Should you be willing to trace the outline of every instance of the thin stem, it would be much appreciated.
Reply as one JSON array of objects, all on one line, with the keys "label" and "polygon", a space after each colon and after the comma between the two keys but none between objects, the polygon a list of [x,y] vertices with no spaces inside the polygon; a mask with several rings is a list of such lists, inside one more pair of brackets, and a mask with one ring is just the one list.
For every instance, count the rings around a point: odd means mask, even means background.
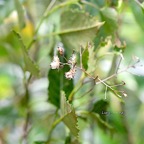
[{"label": "thin stem", "polygon": [[120,55],[120,59],[116,68],[115,72],[117,73],[121,63],[122,59],[122,57]]},{"label": "thin stem", "polygon": [[51,128],[49,133],[49,137],[46,143],[47,144],[49,144],[51,137],[52,133],[54,129],[63,119],[63,117],[60,117],[60,118],[54,121]]},{"label": "thin stem", "polygon": [[22,141],[25,141],[25,143],[29,143],[27,141],[28,133],[28,129],[30,117],[30,112],[28,110],[26,117],[25,123],[23,129],[23,134]]},{"label": "thin stem", "polygon": [[36,38],[33,38],[29,44],[27,48],[28,49],[30,49],[34,42],[35,43],[36,42]]},{"label": "thin stem", "polygon": [[77,84],[76,84],[74,88],[70,94],[68,99],[70,103],[72,100],[74,95],[83,85],[83,83],[82,82],[85,77],[84,76],[83,74],[80,79]]},{"label": "thin stem", "polygon": [[37,34],[38,30],[39,30],[42,23],[50,11],[50,10],[56,1],[57,0],[51,0],[51,1],[43,15],[43,16],[40,21],[36,29],[35,34]]},{"label": "thin stem", "polygon": [[[140,62],[139,61],[132,65],[129,65],[124,69],[118,72],[117,72],[106,78],[101,80],[98,76],[96,77],[94,77],[85,70],[82,65],[82,50],[80,46],[80,67],[76,67],[79,69],[90,78],[93,80],[94,80],[95,84],[96,85],[101,83],[106,86],[105,95],[105,100],[106,98],[107,87],[108,88],[117,96],[120,97],[122,97],[122,96],[118,94],[121,93],[124,95],[124,92],[122,91],[118,91],[112,88],[112,87],[121,86],[119,85],[124,85],[125,83],[115,85],[111,86],[104,82],[112,78],[117,76],[119,74],[123,72],[126,72],[130,67],[134,67],[136,63]],[[69,101],[71,102],[75,93],[85,84],[89,82],[92,82],[90,81],[83,83],[82,82],[85,77],[83,74],[81,78],[69,96]],[[89,90],[86,92],[86,94],[90,92],[93,88]],[[62,64],[65,65],[69,63],[67,63]],[[119,64],[117,65],[120,65],[120,61]],[[97,80],[99,81],[96,81]]]},{"label": "thin stem", "polygon": [[85,73],[85,74],[89,76],[89,78],[96,80],[97,78],[98,77],[94,77],[88,73],[85,69],[82,68],[84,67],[76,67],[81,70]]},{"label": "thin stem", "polygon": [[83,102],[78,105],[75,105],[75,109],[79,108],[81,106],[82,104],[82,106],[90,103],[96,100],[95,96],[94,98],[93,96],[92,98]]},{"label": "thin stem", "polygon": [[117,93],[116,92],[111,86],[110,86],[104,82],[99,78],[97,78],[99,81],[100,82],[104,85],[111,90],[119,97],[122,97]]},{"label": "thin stem", "polygon": [[[93,25],[93,26],[81,28],[75,29],[70,29],[57,32],[53,32],[49,34],[38,37],[37,38],[37,39],[41,39],[52,36],[65,34],[73,32],[77,32],[89,29],[94,28],[95,28],[96,25]],[[97,25],[103,25],[103,22],[99,22],[101,23],[97,23]]]},{"label": "thin stem", "polygon": [[28,88],[29,83],[32,77],[31,73],[29,77],[27,80],[25,73],[24,75],[24,79],[23,79],[26,92],[25,93],[25,98],[24,96],[25,100],[25,104],[26,114],[25,122],[23,126],[23,134],[21,139],[21,143],[24,142],[25,142],[25,144],[29,143],[28,142],[27,139],[29,131],[28,129],[29,127],[29,122],[31,117],[30,112],[29,102],[30,96]]},{"label": "thin stem", "polygon": [[110,86],[112,87],[116,87],[120,86],[125,85],[125,82],[123,80],[122,83],[113,85]]},{"label": "thin stem", "polygon": [[81,0],[81,3],[88,5],[98,10],[99,10],[99,7],[96,5],[92,3],[85,0]]},{"label": "thin stem", "polygon": [[92,112],[86,111],[77,111],[77,115],[81,116],[82,115],[91,116],[95,118],[102,124],[108,128],[111,129],[112,129],[114,128],[100,118],[100,116]]},{"label": "thin stem", "polygon": [[93,90],[95,85],[94,84],[92,88],[91,88],[79,97],[76,99],[79,99],[83,97],[89,93]]},{"label": "thin stem", "polygon": [[101,80],[101,82],[96,82],[96,84],[98,84],[102,82],[104,82],[117,76],[117,75],[127,71],[128,69],[134,66],[134,63],[133,65],[129,65],[124,69],[118,72],[113,74],[110,76],[106,78]]},{"label": "thin stem", "polygon": [[94,80],[98,79],[99,81],[100,82],[96,82],[96,84],[101,83],[111,90],[119,97],[122,97],[120,95],[116,93],[116,92],[112,87],[107,84],[97,76],[98,77],[93,78],[95,77],[92,76],[82,68],[80,68],[81,70],[91,78]]},{"label": "thin stem", "polygon": [[[80,99],[81,98],[92,91],[95,85],[95,80],[93,80],[93,84],[92,88],[91,88],[86,92],[76,99]],[[87,83],[83,83],[83,85],[85,84]]]}]

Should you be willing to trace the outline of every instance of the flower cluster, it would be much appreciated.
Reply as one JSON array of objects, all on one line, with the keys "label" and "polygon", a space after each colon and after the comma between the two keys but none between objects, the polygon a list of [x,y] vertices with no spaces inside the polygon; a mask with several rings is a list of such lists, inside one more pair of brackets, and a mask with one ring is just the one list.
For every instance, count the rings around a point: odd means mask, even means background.
[{"label": "flower cluster", "polygon": [[68,79],[73,79],[76,72],[76,69],[75,68],[71,68],[70,71],[69,71],[65,73],[65,77]]},{"label": "flower cluster", "polygon": [[60,65],[60,61],[58,56],[57,55],[53,57],[53,60],[50,65],[51,67],[51,69],[59,69]]},{"label": "flower cluster", "polygon": [[[61,66],[68,65],[70,66],[70,70],[67,72],[65,72],[65,77],[70,80],[74,78],[76,71],[76,55],[74,51],[73,53],[69,60],[67,60],[67,63],[64,63],[60,62],[60,60],[58,56],[56,54],[53,58],[53,60],[50,65],[51,69],[59,69]],[[66,59],[64,56],[64,48],[62,47],[58,47],[57,49],[58,53]]]}]

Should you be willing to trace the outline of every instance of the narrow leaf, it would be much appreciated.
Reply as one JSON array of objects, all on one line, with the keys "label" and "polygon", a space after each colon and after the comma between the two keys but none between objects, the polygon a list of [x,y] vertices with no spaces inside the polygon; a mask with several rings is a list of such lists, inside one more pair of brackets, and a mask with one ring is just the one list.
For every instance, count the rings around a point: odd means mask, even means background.
[{"label": "narrow leaf", "polygon": [[117,27],[117,20],[118,22],[117,18],[117,14],[118,16],[117,11],[113,8],[103,8],[103,10],[102,8],[100,12],[102,20],[103,21],[105,21],[105,23],[103,27],[102,32],[105,36],[106,35],[114,34],[114,33],[117,29],[118,25]]},{"label": "narrow leaf", "polygon": [[70,131],[74,136],[78,138],[79,131],[77,123],[78,123],[76,114],[75,113],[74,107],[73,109],[72,107],[66,100],[65,93],[63,92],[61,92],[61,116],[63,117],[63,121],[67,127],[68,127]]},{"label": "narrow leaf", "polygon": [[92,118],[95,122],[97,122],[99,126],[105,129],[106,128],[110,130],[113,130],[113,127],[101,118],[99,114],[93,113],[95,112],[82,111],[81,114],[83,114],[87,116]]},{"label": "narrow leaf", "polygon": [[105,128],[107,128],[111,130],[113,129],[113,127],[105,121],[101,119],[99,115],[94,113],[90,113],[90,115],[94,120],[98,122],[99,125]]},{"label": "narrow leaf", "polygon": [[87,71],[90,73],[93,73],[95,70],[97,65],[95,64],[97,63],[96,58],[96,54],[94,48],[94,46],[93,46],[88,49],[89,51],[89,56],[88,63],[88,67]]},{"label": "narrow leaf", "polygon": [[89,54],[88,46],[87,46],[84,51],[82,55],[82,63],[85,70],[89,69],[88,68],[88,64]]},{"label": "narrow leaf", "polygon": [[105,115],[102,115],[102,112],[107,110],[108,104],[108,102],[104,100],[100,100],[98,101],[94,104],[92,109],[91,112],[94,112],[100,115],[100,116],[104,121],[106,119]]},{"label": "narrow leaf", "polygon": [[20,34],[14,31],[13,32],[19,41],[22,49],[24,61],[24,67],[25,71],[28,71],[32,73],[33,75],[38,76],[39,76],[39,68],[38,67],[30,57],[26,48],[23,42],[22,38]]},{"label": "narrow leaf", "polygon": [[144,14],[140,6],[134,1],[129,1],[130,6],[134,16],[136,20],[136,21],[142,29],[144,32],[144,23],[143,25],[144,21]]},{"label": "narrow leaf", "polygon": [[73,80],[67,80],[65,77],[65,72],[69,71],[69,67],[66,66],[64,67],[63,68],[59,70],[55,70],[51,69],[50,70],[48,74],[49,85],[48,90],[48,100],[53,104],[58,107],[60,107],[60,91],[63,90],[66,92],[66,96],[68,99],[68,97],[71,92],[73,88]]}]

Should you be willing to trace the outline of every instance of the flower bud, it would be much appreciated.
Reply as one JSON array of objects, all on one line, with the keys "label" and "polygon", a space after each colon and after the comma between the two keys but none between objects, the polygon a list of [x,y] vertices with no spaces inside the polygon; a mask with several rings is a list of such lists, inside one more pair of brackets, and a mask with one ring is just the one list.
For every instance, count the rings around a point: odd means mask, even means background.
[{"label": "flower bud", "polygon": [[59,47],[59,45],[57,49],[60,55],[64,55],[64,48],[63,47]]}]

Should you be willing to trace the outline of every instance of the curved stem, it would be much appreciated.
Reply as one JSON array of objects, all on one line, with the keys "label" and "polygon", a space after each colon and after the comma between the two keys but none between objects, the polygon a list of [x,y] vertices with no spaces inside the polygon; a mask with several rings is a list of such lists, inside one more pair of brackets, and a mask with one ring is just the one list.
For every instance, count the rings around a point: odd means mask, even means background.
[{"label": "curved stem", "polygon": [[47,144],[49,144],[51,137],[53,131],[56,126],[62,121],[63,117],[60,117],[60,118],[54,121],[51,128],[49,133],[49,137],[46,143]]},{"label": "curved stem", "polygon": [[[77,0],[70,0],[62,3],[58,5],[53,8],[52,8],[54,4],[56,1],[57,0],[52,0],[48,7],[44,13],[37,27],[36,28],[34,35],[34,37],[36,37],[37,34],[44,20],[51,14],[60,8],[61,8],[68,5],[73,4],[75,4],[79,1]],[[37,38],[34,38],[33,38],[29,45],[28,44],[28,48],[30,48],[34,42],[35,42]],[[56,35],[55,32],[54,35]],[[51,35],[53,35],[52,33]]]},{"label": "curved stem", "polygon": [[52,2],[48,7],[44,13],[44,14],[38,25],[35,32],[36,35],[43,21],[51,14],[55,11],[58,10],[58,9],[68,5],[73,4],[78,2],[78,0],[70,0],[62,3],[56,6],[52,9],[51,8],[54,4],[56,1],[57,0],[52,0],[54,1],[50,1]]},{"label": "curved stem", "polygon": [[74,95],[83,85],[82,80],[83,82],[84,77],[85,78],[83,74],[80,79],[76,85],[75,86],[75,87],[70,94],[68,99],[70,103],[72,100]]}]

